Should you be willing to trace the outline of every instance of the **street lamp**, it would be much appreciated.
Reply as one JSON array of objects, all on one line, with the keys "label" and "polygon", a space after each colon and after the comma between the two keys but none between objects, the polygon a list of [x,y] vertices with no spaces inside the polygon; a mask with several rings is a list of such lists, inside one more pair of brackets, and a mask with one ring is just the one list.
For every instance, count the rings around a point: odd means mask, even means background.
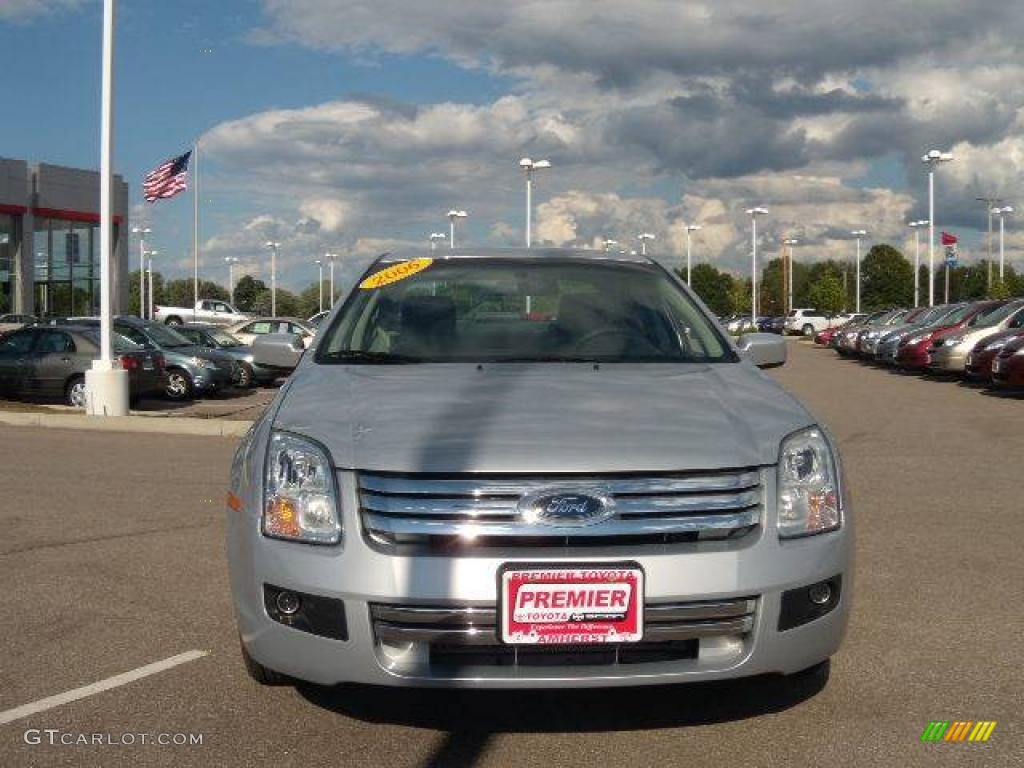
[{"label": "street lamp", "polygon": [[318,313],[323,311],[323,259],[316,259],[315,263],[318,267]]},{"label": "street lamp", "polygon": [[793,308],[793,264],[794,246],[799,244],[799,240],[795,238],[783,239],[783,246],[789,246],[788,269],[786,269],[784,259],[784,271],[786,275],[786,284],[784,287],[785,302],[784,311],[787,312]]},{"label": "street lamp", "polygon": [[139,236],[140,260],[139,306],[139,311],[140,317],[145,318],[145,312],[144,308],[145,304],[145,281],[146,257],[145,238],[152,232],[151,228],[132,227],[132,233]]},{"label": "street lamp", "polygon": [[455,223],[457,219],[465,219],[468,215],[465,210],[459,210],[453,209],[448,211],[447,216],[450,222],[450,233],[449,240],[450,248],[455,249]]},{"label": "street lamp", "polygon": [[430,242],[431,252],[436,251],[437,243],[438,241],[445,240],[447,236],[443,233],[439,233],[435,232],[430,234],[429,238]]},{"label": "street lamp", "polygon": [[233,266],[241,260],[237,257],[230,256],[225,257],[225,261],[228,265],[229,275],[229,296],[230,302],[233,308],[235,303],[234,299],[235,285],[233,275]]},{"label": "street lamp", "polygon": [[324,254],[329,261],[329,280],[330,302],[330,308],[333,309],[335,298],[335,289],[334,272],[335,260],[339,258],[339,254],[333,253]]},{"label": "street lamp", "polygon": [[702,229],[702,226],[697,224],[688,224],[684,226],[686,234],[686,280],[688,287],[691,283],[692,268],[691,251],[691,234]]},{"label": "street lamp", "polygon": [[532,244],[532,178],[535,171],[542,170],[550,168],[552,164],[549,160],[539,160],[535,161],[528,157],[523,157],[519,162],[519,166],[523,169],[526,179],[526,226],[525,233],[526,247],[530,248]]},{"label": "street lamp", "polygon": [[857,247],[856,256],[856,287],[855,294],[856,298],[855,307],[855,312],[860,314],[861,302],[861,240],[868,234],[864,229],[852,231],[850,234],[856,238]]},{"label": "street lamp", "polygon": [[608,253],[611,249],[619,244],[617,240],[611,239],[606,238],[604,241],[605,245],[604,246],[604,251]]},{"label": "street lamp", "polygon": [[[159,255],[159,250],[150,250],[145,252],[148,264],[147,274],[148,278],[148,302],[145,303],[148,308],[148,314],[143,314],[143,318],[154,319],[154,308],[153,271],[153,257]],[[140,302],[140,314],[142,311],[142,305]]]},{"label": "street lamp", "polygon": [[922,162],[928,166],[929,188],[929,306],[934,306],[934,259],[935,231],[934,224],[935,220],[934,205],[934,175],[935,167],[940,163],[952,161],[953,157],[952,153],[933,149],[921,157]]},{"label": "street lamp", "polygon": [[914,307],[917,308],[920,302],[919,294],[920,248],[919,235],[920,237],[920,227],[924,226],[928,224],[928,220],[919,220],[911,222],[907,225],[914,230],[915,240],[914,280]]},{"label": "street lamp", "polygon": [[276,264],[278,249],[281,243],[273,241],[267,241],[264,246],[271,251],[271,317],[276,317]]},{"label": "street lamp", "polygon": [[647,241],[656,239],[656,236],[652,233],[645,233],[638,234],[637,239],[641,240],[641,255],[646,255],[647,251],[646,252]]},{"label": "street lamp", "polygon": [[752,320],[756,326],[757,318],[757,237],[756,217],[762,215],[767,215],[768,211],[766,208],[758,206],[747,209],[746,212],[751,218],[751,237],[752,249],[751,253],[752,263],[751,273],[752,283],[752,303],[751,312]]},{"label": "street lamp", "polygon": [[1005,215],[1013,213],[1015,209],[1011,206],[1005,206],[1001,207],[991,208],[990,215],[997,215],[999,218],[999,279],[1002,284],[1004,278],[1004,221]]}]

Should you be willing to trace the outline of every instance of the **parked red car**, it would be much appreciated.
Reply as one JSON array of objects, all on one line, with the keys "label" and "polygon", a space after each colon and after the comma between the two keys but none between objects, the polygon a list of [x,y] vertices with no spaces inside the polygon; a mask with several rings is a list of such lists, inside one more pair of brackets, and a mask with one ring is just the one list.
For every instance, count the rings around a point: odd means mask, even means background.
[{"label": "parked red car", "polygon": [[993,361],[1006,344],[1024,336],[1024,328],[1019,327],[1006,330],[986,337],[977,343],[966,358],[965,377],[970,380],[987,382],[991,380],[992,374],[991,370]]},{"label": "parked red car", "polygon": [[984,301],[966,305],[956,312],[942,319],[941,325],[927,326],[900,342],[897,354],[897,365],[901,368],[907,370],[924,370],[930,361],[929,350],[936,335],[949,331],[962,328],[976,315],[994,307],[1002,302],[993,301]]},{"label": "parked red car", "polygon": [[839,330],[839,326],[824,329],[815,334],[814,339],[815,344],[828,347],[832,340],[832,339]]},{"label": "parked red car", "polygon": [[992,368],[992,380],[995,385],[1001,387],[1024,387],[1024,335],[1006,344],[993,361]]}]

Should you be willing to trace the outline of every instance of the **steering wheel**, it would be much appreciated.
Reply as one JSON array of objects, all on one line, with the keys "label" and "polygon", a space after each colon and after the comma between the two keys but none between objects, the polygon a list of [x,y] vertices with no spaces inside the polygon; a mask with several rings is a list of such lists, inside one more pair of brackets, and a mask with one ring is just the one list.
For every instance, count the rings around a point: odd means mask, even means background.
[{"label": "steering wheel", "polygon": [[583,354],[587,346],[599,339],[606,337],[619,337],[626,341],[631,343],[632,351],[639,351],[643,354],[657,354],[657,348],[646,339],[627,329],[608,326],[610,327],[599,328],[586,334],[576,342],[573,348],[573,353]]}]

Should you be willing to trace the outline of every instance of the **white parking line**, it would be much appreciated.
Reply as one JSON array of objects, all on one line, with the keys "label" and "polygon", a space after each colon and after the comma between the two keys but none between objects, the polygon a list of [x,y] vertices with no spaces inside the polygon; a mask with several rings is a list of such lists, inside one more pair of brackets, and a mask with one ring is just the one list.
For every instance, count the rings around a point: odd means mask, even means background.
[{"label": "white parking line", "polygon": [[166,670],[178,665],[204,657],[209,652],[197,650],[192,650],[91,684],[8,710],[0,712],[0,726],[64,704],[118,687]]}]

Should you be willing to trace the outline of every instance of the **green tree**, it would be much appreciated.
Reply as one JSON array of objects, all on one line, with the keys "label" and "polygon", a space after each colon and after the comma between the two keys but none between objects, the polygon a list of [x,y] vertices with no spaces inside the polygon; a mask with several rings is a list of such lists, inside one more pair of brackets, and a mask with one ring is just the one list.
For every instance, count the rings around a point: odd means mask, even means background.
[{"label": "green tree", "polygon": [[758,289],[759,303],[759,314],[767,316],[782,315],[785,302],[785,287],[783,283],[783,276],[782,261],[779,257],[769,261],[761,272]]},{"label": "green tree", "polygon": [[[719,315],[726,315],[735,312],[732,293],[734,280],[732,276],[719,270],[709,263],[701,263],[693,266],[691,274],[693,290],[712,311]],[[680,276],[685,279],[685,271],[680,270]]]},{"label": "green tree", "polygon": [[899,250],[888,244],[878,244],[873,246],[863,260],[861,266],[861,286],[862,310],[872,310],[898,306],[909,306],[913,300],[913,267]]},{"label": "green tree", "polygon": [[[163,303],[171,306],[184,307],[192,307],[195,303],[193,287],[194,283],[192,278],[169,280],[164,287]],[[214,299],[226,301],[229,299],[229,293],[226,288],[214,282],[200,279],[198,295],[200,299]]]},{"label": "green tree", "polygon": [[834,271],[829,270],[824,272],[811,286],[807,292],[808,304],[824,312],[837,312],[844,308],[846,300],[841,279]]},{"label": "green tree", "polygon": [[[268,289],[262,280],[255,279],[249,275],[245,275],[236,282],[234,295],[237,309],[244,312],[257,312],[257,300]],[[268,295],[268,308],[269,306],[269,293]]]},{"label": "green tree", "polygon": [[[139,311],[139,271],[135,270],[129,274],[128,278],[129,282],[129,302],[126,314],[140,316]],[[154,304],[166,304],[164,297],[165,293],[164,286],[164,279],[161,272],[153,272],[152,277]],[[147,274],[146,295],[148,301],[149,279]]]},{"label": "green tree", "polygon": [[749,278],[733,278],[730,294],[733,306],[732,312],[739,314],[749,314],[751,311],[751,282]]}]

